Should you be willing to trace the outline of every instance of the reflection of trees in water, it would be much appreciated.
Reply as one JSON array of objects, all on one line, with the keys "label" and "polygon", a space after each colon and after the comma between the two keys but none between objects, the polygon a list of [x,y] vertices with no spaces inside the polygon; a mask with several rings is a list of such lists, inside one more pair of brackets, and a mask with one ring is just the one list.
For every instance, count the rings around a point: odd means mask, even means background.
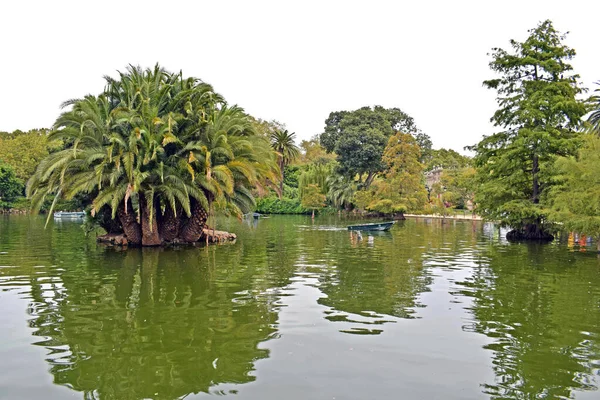
[{"label": "reflection of trees in water", "polygon": [[595,259],[567,252],[563,249],[547,245],[511,245],[503,248],[488,247],[483,254],[485,260],[472,279],[462,283],[465,287],[463,293],[474,298],[472,311],[476,319],[474,324],[464,328],[488,335],[494,342],[485,347],[493,351],[493,367],[496,378],[494,383],[483,384],[484,391],[495,399],[514,398],[572,398],[574,390],[596,390],[598,386],[597,372],[600,367],[600,344],[597,339],[600,328],[600,316],[598,312],[600,279]]},{"label": "reflection of trees in water", "polygon": [[[274,303],[278,298],[269,289],[288,282],[290,268],[272,268],[271,260],[287,259],[289,254],[263,246],[243,245],[204,248],[152,249],[79,253],[80,262],[75,262],[54,276],[43,280],[31,276],[32,298],[30,313],[37,317],[29,323],[43,339],[36,344],[48,347],[52,353],[48,357],[55,382],[84,392],[86,398],[177,398],[191,393],[208,392],[209,388],[220,383],[244,383],[256,379],[251,375],[255,361],[268,357],[268,350],[259,348],[260,343],[272,337],[276,330],[277,310]],[[54,258],[61,259],[61,251],[70,252],[67,248],[58,246]],[[61,283],[48,286],[48,280]]]},{"label": "reflection of trees in water", "polygon": [[[420,294],[429,290],[432,278],[423,264],[426,255],[432,249],[438,252],[447,246],[449,252],[460,251],[465,247],[461,243],[474,236],[470,226],[462,225],[455,227],[438,223],[430,225],[407,221],[394,227],[392,232],[377,234],[362,232],[362,238],[358,240],[349,233],[335,234],[319,232],[303,236],[307,247],[316,249],[308,253],[305,262],[310,265],[318,265],[326,270],[319,272],[319,288],[328,296],[319,299],[319,303],[330,307],[339,312],[354,314],[363,317],[376,317],[375,320],[361,320],[362,323],[380,324],[386,322],[385,315],[403,318],[414,318],[415,308],[420,307],[418,299]],[[327,319],[347,321],[351,320],[348,316],[330,315]]]},{"label": "reflection of trees in water", "polygon": [[[161,250],[97,251],[92,241],[82,241],[79,226],[61,235],[50,234],[27,224],[11,230],[10,237],[0,230],[0,243],[10,250],[1,260],[3,264],[20,266],[0,269],[2,285],[31,286],[30,323],[43,346],[51,349],[48,359],[55,382],[83,392],[87,398],[175,398],[207,390],[220,383],[252,382],[254,362],[269,355],[259,344],[276,334],[278,289],[287,286],[295,272],[302,272],[317,279],[319,288],[326,296],[318,301],[331,309],[330,320],[360,319],[362,323],[384,323],[387,316],[411,318],[419,305],[419,295],[428,290],[436,264],[448,269],[467,250],[473,249],[478,232],[469,223],[441,225],[439,221],[395,226],[393,233],[352,244],[348,232],[313,229],[305,219],[261,219],[250,235],[235,227],[241,238],[234,246]],[[496,380],[482,389],[494,398],[569,398],[576,389],[595,389],[600,356],[599,274],[595,257],[565,252],[563,248],[512,245],[503,247],[478,248],[483,265],[474,269],[474,277],[463,283],[463,294],[473,298],[474,325],[464,327],[491,337]],[[18,254],[9,249],[16,247],[28,248],[28,254]]]}]

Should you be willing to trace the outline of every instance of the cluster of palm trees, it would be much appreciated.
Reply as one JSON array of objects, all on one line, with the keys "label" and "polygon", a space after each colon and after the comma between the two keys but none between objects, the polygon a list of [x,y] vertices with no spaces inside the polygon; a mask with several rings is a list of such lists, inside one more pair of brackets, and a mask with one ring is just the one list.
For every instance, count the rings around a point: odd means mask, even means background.
[{"label": "cluster of palm trees", "polygon": [[168,242],[194,242],[200,239],[211,212],[216,209],[238,216],[250,210],[254,203],[251,190],[262,182],[277,182],[279,173],[277,159],[268,139],[256,133],[250,117],[239,107],[230,105],[207,84],[195,78],[185,78],[179,73],[171,73],[157,66],[149,70],[131,66],[116,79],[106,77],[106,86],[103,94],[67,101],[63,106],[71,108],[60,115],[55,123],[52,138],[62,140],[65,145],[63,150],[51,154],[41,162],[27,185],[27,195],[31,197],[34,211],[51,195],[54,201],[82,196],[89,200],[92,214],[109,233],[123,233],[131,245],[158,245]]}]

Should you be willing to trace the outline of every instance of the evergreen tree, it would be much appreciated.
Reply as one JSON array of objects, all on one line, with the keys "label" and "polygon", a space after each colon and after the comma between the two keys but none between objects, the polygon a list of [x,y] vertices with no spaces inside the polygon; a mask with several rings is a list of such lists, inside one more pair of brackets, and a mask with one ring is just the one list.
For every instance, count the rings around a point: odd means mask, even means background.
[{"label": "evergreen tree", "polygon": [[496,220],[513,228],[507,237],[513,240],[552,240],[553,236],[548,233],[548,222],[544,208],[545,195],[552,183],[554,172],[553,165],[557,157],[574,154],[578,144],[577,130],[586,111],[585,103],[576,98],[582,92],[578,80],[579,76],[572,73],[572,67],[568,62],[576,52],[562,43],[565,37],[554,29],[551,21],[547,20],[538,25],[524,42],[511,41],[512,53],[499,48],[494,48],[489,68],[500,74],[499,78],[484,81],[484,86],[498,91],[497,101],[500,107],[491,119],[502,131],[485,138],[471,149],[476,152],[475,162],[479,186],[476,197],[479,213],[486,218]]}]

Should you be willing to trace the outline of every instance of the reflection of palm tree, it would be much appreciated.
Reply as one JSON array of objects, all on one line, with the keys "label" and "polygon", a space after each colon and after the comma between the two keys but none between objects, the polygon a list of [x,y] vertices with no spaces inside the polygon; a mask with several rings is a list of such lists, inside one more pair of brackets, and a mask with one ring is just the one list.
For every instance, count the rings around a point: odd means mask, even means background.
[{"label": "reflection of palm tree", "polygon": [[[227,257],[237,257],[244,247],[235,247],[219,255],[221,265],[240,265],[234,270],[212,269],[210,265],[197,265],[205,251],[218,251],[193,248],[165,252],[151,251],[104,252],[108,265],[121,265],[120,269],[111,271],[106,275],[90,274],[86,267],[63,272],[64,291],[58,293],[65,298],[56,304],[45,303],[43,295],[36,296],[36,303],[48,304],[35,312],[48,317],[30,321],[37,335],[49,337],[42,345],[55,345],[64,354],[55,364],[50,358],[56,383],[68,385],[95,397],[122,399],[129,398],[177,398],[190,393],[207,392],[211,386],[221,383],[243,383],[255,379],[250,375],[254,361],[267,357],[268,351],[257,348],[259,343],[268,339],[274,331],[273,325],[277,318],[268,299],[260,296],[238,294],[253,280],[247,278],[260,271],[250,271]],[[258,282],[264,282],[266,278],[257,276]],[[68,345],[70,353],[65,352],[64,345]],[[220,285],[225,277],[229,283]],[[256,264],[251,268],[265,268]]]},{"label": "reflection of palm tree", "polygon": [[[259,232],[235,246],[169,249],[143,249],[123,251],[98,250],[92,238],[82,240],[80,226],[66,224],[59,230],[43,230],[43,221],[34,218],[23,224],[11,224],[10,235],[3,231],[4,225],[0,223],[0,243],[31,250],[33,242],[37,256],[15,260],[18,267],[2,268],[1,275],[15,277],[22,286],[22,276],[28,276],[32,300],[28,310],[33,317],[29,321],[38,345],[50,350],[47,358],[55,383],[84,393],[84,398],[122,399],[153,398],[175,399],[191,393],[208,392],[221,383],[243,383],[253,381],[254,362],[270,354],[259,344],[273,337],[277,325],[278,289],[287,286],[295,270],[299,252],[297,231],[283,228],[277,221],[265,219],[258,226]],[[11,259],[2,258],[11,265]]]}]

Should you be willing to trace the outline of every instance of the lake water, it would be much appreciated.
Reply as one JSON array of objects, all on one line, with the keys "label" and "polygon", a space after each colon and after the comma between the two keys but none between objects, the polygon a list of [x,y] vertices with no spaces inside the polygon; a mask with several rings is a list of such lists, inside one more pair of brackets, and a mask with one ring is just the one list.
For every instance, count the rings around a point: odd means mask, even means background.
[{"label": "lake water", "polygon": [[45,231],[43,217],[0,217],[0,399],[201,399],[218,395],[234,399],[504,399],[562,398],[600,399],[600,260],[593,250],[556,243],[545,245],[508,244],[494,226],[482,223],[411,220],[397,224],[388,232],[359,237],[344,228],[350,222],[333,217],[280,216],[253,221],[222,220],[217,228],[237,232],[238,242],[228,245],[171,249],[135,249],[120,251],[96,245],[94,237],[85,237],[79,223],[51,223]]}]

